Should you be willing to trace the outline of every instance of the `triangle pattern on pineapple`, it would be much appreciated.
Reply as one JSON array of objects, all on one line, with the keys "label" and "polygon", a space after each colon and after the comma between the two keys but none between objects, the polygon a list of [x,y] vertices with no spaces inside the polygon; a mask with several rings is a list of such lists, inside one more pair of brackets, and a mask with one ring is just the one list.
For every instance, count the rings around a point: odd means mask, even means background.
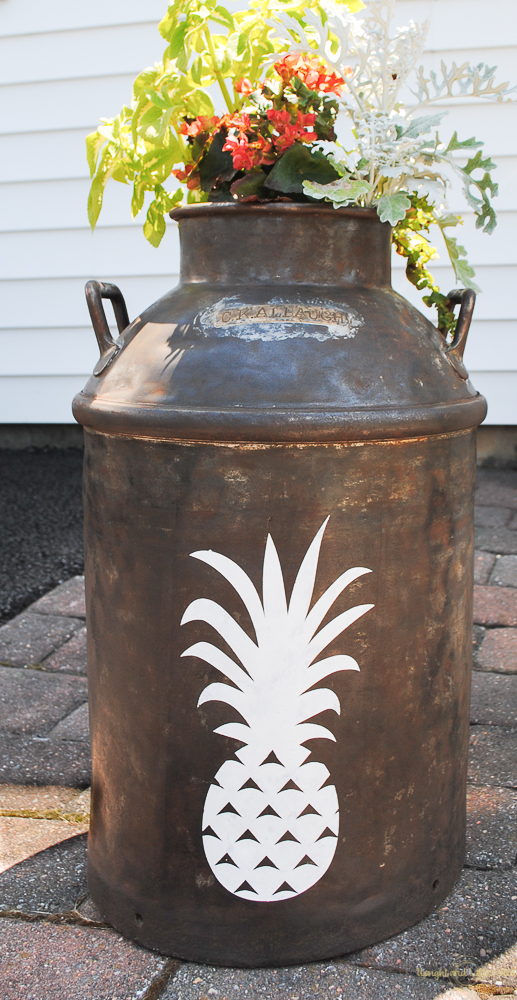
[{"label": "triangle pattern on pineapple", "polygon": [[260,843],[257,837],[248,829],[242,835],[237,838],[237,842],[247,840],[256,841],[254,842]]},{"label": "triangle pattern on pineapple", "polygon": [[305,816],[312,815],[316,815],[321,816],[321,814],[309,803],[303,811],[299,814],[298,818]]},{"label": "triangle pattern on pineapple", "polygon": [[289,779],[289,781],[280,789],[280,793],[287,790],[291,790],[302,791],[299,787],[293,780],[294,779]]},{"label": "triangle pattern on pineapple", "polygon": [[283,767],[284,766],[275,753],[271,751],[267,758],[263,760],[260,766],[271,764],[275,764],[279,765]]},{"label": "triangle pattern on pineapple", "polygon": [[337,834],[335,833],[327,827],[326,828],[320,835],[317,839],[318,841],[323,839],[329,837],[337,838]]},{"label": "triangle pattern on pineapple", "polygon": [[268,816],[272,816],[280,818],[279,813],[275,811],[273,807],[269,803],[262,811],[259,815],[259,817]]},{"label": "triangle pattern on pineapple", "polygon": [[220,838],[217,833],[214,832],[212,828],[209,826],[202,831],[202,836],[209,836],[214,837],[218,839],[220,839]]},{"label": "triangle pattern on pineapple", "polygon": [[295,867],[297,868],[302,866],[305,865],[316,865],[316,861],[315,863],[308,855],[305,855]]},{"label": "triangle pattern on pineapple", "polygon": [[252,892],[256,894],[256,890],[247,882],[245,881],[234,891],[238,892],[245,891],[249,892]]},{"label": "triangle pattern on pineapple", "polygon": [[254,789],[259,791],[263,791],[258,784],[251,777],[240,787],[239,791],[246,789]]},{"label": "triangle pattern on pineapple", "polygon": [[233,865],[237,868],[236,862],[232,859],[228,853],[227,853],[217,862],[218,866],[220,864],[229,864]]},{"label": "triangle pattern on pineapple", "polygon": [[230,813],[240,816],[240,814],[234,806],[229,802],[219,811],[218,815],[219,814]]},{"label": "triangle pattern on pineapple", "polygon": [[275,890],[275,894],[282,892],[286,892],[286,891],[294,893],[295,891],[288,883],[284,881],[281,886],[277,889]]},{"label": "triangle pattern on pineapple", "polygon": [[255,865],[255,869],[263,867],[269,867],[273,868],[278,869],[278,866],[273,862],[266,856],[267,857],[264,857],[262,861]]},{"label": "triangle pattern on pineapple", "polygon": [[287,842],[293,842],[300,843],[300,841],[288,830],[277,842],[277,844]]}]

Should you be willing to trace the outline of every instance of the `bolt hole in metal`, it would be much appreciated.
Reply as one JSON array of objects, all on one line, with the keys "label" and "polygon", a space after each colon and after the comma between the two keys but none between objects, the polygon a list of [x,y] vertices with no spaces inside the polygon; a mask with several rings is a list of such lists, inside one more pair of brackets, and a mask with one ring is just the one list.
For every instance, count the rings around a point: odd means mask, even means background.
[{"label": "bolt hole in metal", "polygon": [[137,924],[141,925],[143,922],[143,916],[139,913],[135,913],[135,920]]},{"label": "bolt hole in metal", "polygon": [[438,879],[436,879],[433,883],[432,887],[435,892],[438,888],[440,884],[440,880]]}]

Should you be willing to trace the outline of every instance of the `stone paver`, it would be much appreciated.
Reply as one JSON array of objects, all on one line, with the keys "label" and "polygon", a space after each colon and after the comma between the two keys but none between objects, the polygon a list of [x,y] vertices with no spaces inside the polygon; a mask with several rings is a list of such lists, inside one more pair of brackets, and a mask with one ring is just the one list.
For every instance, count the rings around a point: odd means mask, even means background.
[{"label": "stone paver", "polygon": [[486,527],[495,528],[508,525],[513,516],[511,509],[498,506],[479,506],[476,504],[474,511],[474,523],[476,527]]},{"label": "stone paver", "polygon": [[53,730],[49,734],[52,739],[75,740],[89,742],[89,722],[88,703],[86,702],[57,724]]},{"label": "stone paver", "polygon": [[472,679],[471,713],[470,718],[472,723],[484,725],[488,724],[505,727],[517,727],[517,676],[505,676],[501,674],[474,672]]},{"label": "stone paver", "polygon": [[85,675],[87,671],[87,649],[86,645],[87,637],[86,626],[77,632],[67,642],[48,657],[42,662],[42,666],[45,671],[52,671]]},{"label": "stone paver", "polygon": [[485,550],[493,553],[510,554],[517,554],[517,532],[507,527],[501,527],[497,528],[475,528],[475,546],[477,550]]},{"label": "stone paver", "polygon": [[54,820],[0,816],[0,873],[5,871],[22,861],[58,843],[88,831],[88,823],[79,823]]},{"label": "stone paver", "polygon": [[9,667],[0,667],[0,729],[16,733],[47,734],[58,722],[75,709],[87,698],[87,689],[86,682],[83,678],[68,676],[50,676],[42,672]]},{"label": "stone paver", "polygon": [[474,558],[474,583],[478,585],[483,585],[487,583],[496,559],[496,555],[490,552],[475,551]]},{"label": "stone paver", "polygon": [[[517,556],[513,555],[504,555],[496,559],[489,579],[489,585],[494,586],[517,587]],[[488,553],[483,554],[488,555]]]},{"label": "stone paver", "polygon": [[69,1000],[132,1000],[142,995],[164,968],[166,960],[127,941],[111,930],[46,923],[29,923],[4,919],[0,923],[0,977],[2,984],[2,1000]]},{"label": "stone paver", "polygon": [[474,654],[476,668],[480,670],[511,674],[517,673],[517,628],[496,628],[484,630],[481,640]]},{"label": "stone paver", "polygon": [[517,788],[517,731],[498,728],[494,726],[484,729],[480,726],[472,726],[470,738],[468,777],[469,782],[489,786]]},{"label": "stone paver", "polygon": [[82,620],[69,617],[37,614],[28,611],[21,614],[0,628],[0,664],[23,667],[38,664],[67,640],[80,628],[85,627]]},{"label": "stone paver", "polygon": [[57,785],[80,788],[85,788],[91,785],[91,761],[89,743],[65,740],[52,740],[47,737],[38,737],[0,733],[0,784],[24,784]]},{"label": "stone paver", "polygon": [[82,618],[86,618],[84,582],[84,576],[76,576],[58,586],[34,603],[31,607],[31,611],[38,614],[68,616]]},{"label": "stone paver", "polygon": [[65,819],[88,816],[90,809],[90,788],[83,791],[73,788],[53,786],[8,785],[0,785],[0,815],[17,815],[45,819]]},{"label": "stone paver", "polygon": [[476,506],[497,506],[506,507],[510,509],[517,510],[517,478],[513,475],[490,472],[484,473],[483,470],[478,470],[478,480],[476,492]]},{"label": "stone paver", "polygon": [[343,1000],[424,1000],[442,995],[446,988],[443,984],[423,978],[358,968],[348,962],[338,960],[333,962],[275,969],[238,970],[188,964],[181,966],[172,979],[161,1000],[250,1000],[302,1000],[338,997]]},{"label": "stone paver", "polygon": [[481,625],[504,626],[517,626],[517,589],[506,587],[474,586],[474,622]]},{"label": "stone paver", "polygon": [[0,913],[16,911],[29,915],[40,913],[70,913],[87,894],[87,834],[81,834],[58,844],[29,858],[0,874]]},{"label": "stone paver", "polygon": [[418,967],[429,970],[452,969],[460,957],[478,963],[505,951],[514,944],[517,936],[517,869],[510,872],[483,872],[465,869],[450,895],[436,910],[415,926],[387,941],[356,953],[349,960],[369,966],[415,973]]},{"label": "stone paver", "polygon": [[466,862],[468,866],[483,869],[492,869],[511,868],[517,864],[517,792],[506,788],[478,787],[469,784],[467,788],[467,841]]},{"label": "stone paver", "polygon": [[514,945],[498,956],[477,970],[474,978],[476,982],[496,983],[501,985],[510,987],[511,993],[517,982],[517,945]]},{"label": "stone paver", "polygon": [[478,656],[487,632],[487,629],[482,626],[473,625],[473,670],[481,669],[478,664]]}]

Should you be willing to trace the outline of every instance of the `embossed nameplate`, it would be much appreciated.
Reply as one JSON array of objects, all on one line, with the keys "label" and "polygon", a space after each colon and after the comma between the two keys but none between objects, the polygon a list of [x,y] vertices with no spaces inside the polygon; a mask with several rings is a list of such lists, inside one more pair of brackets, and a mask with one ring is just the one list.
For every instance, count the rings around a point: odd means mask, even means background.
[{"label": "embossed nameplate", "polygon": [[[314,338],[320,340],[354,337],[358,328],[363,324],[363,320],[354,309],[320,301],[306,303],[302,304],[282,301],[273,301],[266,304],[246,304],[233,297],[220,301],[202,313],[198,318],[202,331],[208,334],[208,328],[217,330],[219,336],[233,336],[248,340],[278,340],[299,338]],[[312,331],[306,327],[315,327],[320,328]]]},{"label": "embossed nameplate", "polygon": [[217,316],[215,325],[225,325],[237,323],[257,323],[274,321],[321,325],[349,325],[349,314],[345,311],[319,306],[311,306],[287,304],[279,305],[260,305],[234,307],[221,310]]}]

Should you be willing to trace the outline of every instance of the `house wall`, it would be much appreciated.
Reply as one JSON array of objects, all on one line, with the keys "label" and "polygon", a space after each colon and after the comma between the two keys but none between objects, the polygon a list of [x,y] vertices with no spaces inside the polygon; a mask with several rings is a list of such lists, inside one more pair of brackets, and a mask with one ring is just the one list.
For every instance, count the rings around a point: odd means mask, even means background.
[{"label": "house wall", "polygon": [[[89,277],[114,282],[122,288],[131,318],[178,281],[178,238],[174,224],[158,251],[150,246],[141,233],[142,218],[131,220],[129,188],[115,183],[109,184],[101,220],[92,236],[85,211],[89,184],[83,141],[101,116],[112,117],[130,98],[133,78],[145,66],[160,58],[164,45],[156,26],[166,7],[166,0],[89,0],[85,5],[63,0],[0,0],[0,407],[0,424],[71,424],[71,399],[85,382],[98,356],[82,288]],[[491,238],[476,232],[472,215],[465,211],[462,235],[482,288],[466,356],[474,384],[488,397],[490,424],[517,424],[517,302],[513,282],[517,282],[517,261],[513,235],[517,218],[517,186],[512,182],[517,166],[517,105],[473,104],[467,100],[454,107],[443,132],[485,138],[487,150],[497,162],[499,227]],[[489,18],[484,0],[399,0],[400,20],[433,18],[425,64],[467,60],[499,65],[503,79],[517,79],[517,5],[514,0],[491,0]],[[402,261],[394,259],[394,286],[418,305],[422,303],[404,278]],[[433,270],[442,288],[449,290],[457,283],[442,257]],[[459,191],[452,192],[451,208],[463,209]]]}]

